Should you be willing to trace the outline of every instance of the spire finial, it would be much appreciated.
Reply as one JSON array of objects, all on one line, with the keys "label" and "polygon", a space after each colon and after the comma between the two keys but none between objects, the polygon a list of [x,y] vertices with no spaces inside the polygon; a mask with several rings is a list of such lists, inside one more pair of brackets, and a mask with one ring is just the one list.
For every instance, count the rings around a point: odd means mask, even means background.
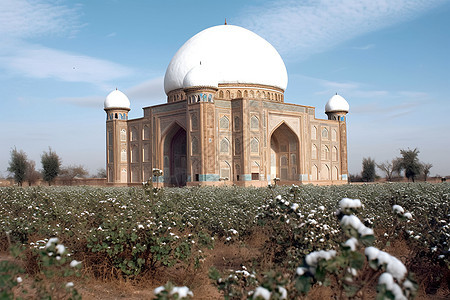
[{"label": "spire finial", "polygon": [[337,95],[338,95],[337,91],[336,94]]},{"label": "spire finial", "polygon": [[227,21],[225,17],[225,21],[224,25],[227,25]]},{"label": "spire finial", "polygon": [[118,90],[117,86],[116,89],[117,90]]},{"label": "spire finial", "polygon": [[201,66],[201,62],[200,60],[200,64]]}]

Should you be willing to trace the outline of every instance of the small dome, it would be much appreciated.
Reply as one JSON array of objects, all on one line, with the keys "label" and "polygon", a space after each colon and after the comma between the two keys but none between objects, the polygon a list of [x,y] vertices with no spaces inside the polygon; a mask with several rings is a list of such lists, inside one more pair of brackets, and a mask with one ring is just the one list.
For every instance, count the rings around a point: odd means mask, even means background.
[{"label": "small dome", "polygon": [[331,97],[328,101],[325,106],[325,111],[326,113],[331,112],[347,112],[348,114],[349,109],[349,105],[347,101],[341,96],[337,94]]},{"label": "small dome", "polygon": [[119,108],[130,109],[130,102],[127,96],[122,92],[116,89],[117,90],[112,91],[106,98],[104,102],[104,109]]},{"label": "small dome", "polygon": [[204,65],[200,64],[194,67],[188,72],[184,78],[183,83],[183,88],[196,87],[211,87],[218,88],[218,82],[217,78],[213,72],[207,67],[203,64]]}]

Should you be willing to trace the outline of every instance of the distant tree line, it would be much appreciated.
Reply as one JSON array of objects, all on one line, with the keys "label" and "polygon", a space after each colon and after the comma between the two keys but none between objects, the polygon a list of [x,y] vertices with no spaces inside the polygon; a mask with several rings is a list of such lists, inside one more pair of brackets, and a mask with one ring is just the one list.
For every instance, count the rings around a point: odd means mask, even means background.
[{"label": "distant tree line", "polygon": [[[88,171],[81,165],[74,165],[62,167],[59,155],[50,148],[48,151],[44,151],[41,156],[41,162],[42,168],[39,173],[36,169],[36,164],[34,160],[29,160],[26,154],[23,150],[18,150],[15,148],[11,150],[10,157],[9,166],[7,170],[18,185],[22,186],[25,181],[30,186],[34,184],[41,179],[51,185],[57,177],[65,184],[71,184],[75,178],[87,178],[89,175]],[[102,178],[106,177],[106,169],[99,169],[97,173],[91,177]]]},{"label": "distant tree line", "polygon": [[350,181],[374,182],[376,178],[376,167],[384,174],[387,181],[392,181],[394,177],[402,175],[413,182],[422,174],[424,180],[427,181],[433,164],[420,162],[418,157],[419,151],[417,148],[411,149],[400,149],[400,156],[395,158],[390,161],[380,162],[382,163],[376,163],[374,159],[370,158],[363,158],[361,175],[350,175]]}]

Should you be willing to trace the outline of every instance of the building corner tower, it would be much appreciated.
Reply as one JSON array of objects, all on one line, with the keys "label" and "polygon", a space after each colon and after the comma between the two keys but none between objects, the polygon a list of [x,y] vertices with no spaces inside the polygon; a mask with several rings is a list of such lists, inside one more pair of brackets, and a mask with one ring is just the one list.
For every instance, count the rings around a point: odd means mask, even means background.
[{"label": "building corner tower", "polygon": [[127,122],[130,109],[130,102],[127,96],[120,91],[116,89],[107,96],[104,102],[104,109],[107,115],[106,122],[106,162],[107,184],[122,184],[126,185],[128,182],[128,137],[128,127]]},{"label": "building corner tower", "polygon": [[325,112],[328,116],[328,120],[334,120],[339,122],[339,128],[340,158],[341,180],[348,181],[348,177],[347,140],[346,119],[346,115],[349,111],[349,105],[347,101],[341,96],[336,93],[336,94],[329,99],[325,106]]}]

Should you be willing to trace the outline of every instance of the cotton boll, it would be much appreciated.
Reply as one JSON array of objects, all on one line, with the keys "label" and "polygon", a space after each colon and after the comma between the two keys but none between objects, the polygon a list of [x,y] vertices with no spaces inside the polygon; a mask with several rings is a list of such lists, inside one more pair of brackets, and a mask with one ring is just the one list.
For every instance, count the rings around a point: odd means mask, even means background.
[{"label": "cotton boll", "polygon": [[356,251],[356,246],[358,243],[357,239],[353,237],[351,238],[344,243],[344,245],[348,246],[349,248],[350,246],[351,251]]},{"label": "cotton boll", "polygon": [[395,213],[399,214],[403,214],[404,212],[404,210],[402,206],[398,205],[393,205],[393,207],[392,208]]},{"label": "cotton boll", "polygon": [[266,300],[270,300],[271,294],[271,292],[265,288],[260,286],[256,288],[254,294],[253,293],[253,298],[261,297]]},{"label": "cotton boll", "polygon": [[192,297],[193,297],[193,295],[192,291],[190,291],[188,287],[184,286],[182,287],[174,287],[171,292],[170,295],[178,294],[178,298],[182,299],[187,297],[188,295]]}]

